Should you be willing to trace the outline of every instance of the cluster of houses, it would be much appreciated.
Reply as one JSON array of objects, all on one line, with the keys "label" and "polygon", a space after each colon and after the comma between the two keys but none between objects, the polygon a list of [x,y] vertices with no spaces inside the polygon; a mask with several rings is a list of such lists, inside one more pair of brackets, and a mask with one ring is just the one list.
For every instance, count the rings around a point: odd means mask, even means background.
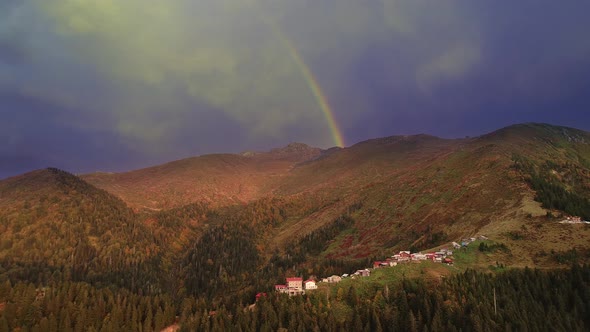
[{"label": "cluster of houses", "polygon": [[479,236],[467,238],[462,239],[460,244],[456,242],[452,242],[453,247],[456,249],[458,249],[462,247],[466,247],[471,243],[477,240],[488,240],[488,237],[487,237],[483,235],[479,235]]},{"label": "cluster of houses", "polygon": [[304,282],[302,277],[292,277],[286,279],[287,284],[275,285],[275,290],[280,293],[285,293],[291,295],[301,295],[305,293],[305,290],[310,290],[317,289],[316,281],[310,278]]},{"label": "cluster of houses", "polygon": [[575,216],[573,217],[568,217],[564,220],[559,222],[559,223],[566,224],[590,224],[590,221],[585,221],[580,217]]},{"label": "cluster of houses", "polygon": [[409,251],[402,251],[390,257],[383,261],[375,261],[372,268],[390,267],[395,266],[399,263],[416,262],[421,261],[425,261],[429,260],[434,262],[438,262],[447,264],[452,265],[453,261],[452,257],[453,252],[448,249],[444,248],[438,251],[427,253],[412,253]]},{"label": "cluster of houses", "polygon": [[[305,294],[305,291],[318,289],[316,282],[312,277],[304,282],[302,277],[290,277],[286,279],[286,284],[279,284],[275,285],[275,291],[291,295],[300,295]],[[357,270],[357,271],[351,275],[347,274],[343,274],[342,276],[334,275],[326,278],[322,278],[320,282],[329,283],[336,283],[340,282],[343,278],[347,278],[349,277],[354,278],[358,276],[361,277],[365,277],[370,276],[370,270],[368,269]]]},{"label": "cluster of houses", "polygon": [[[373,269],[397,266],[398,264],[411,262],[430,261],[451,265],[454,263],[452,249],[443,248],[437,251],[426,253],[412,253],[409,251],[401,251],[382,261],[375,261],[373,264]],[[318,288],[316,282],[312,277],[304,282],[302,277],[292,277],[286,279],[287,284],[275,285],[275,290],[280,293],[285,293],[291,295],[299,295],[304,294],[306,290],[313,290]],[[357,271],[351,274],[344,274],[341,276],[335,275],[321,279],[321,282],[328,283],[338,283],[344,278],[349,278],[366,277],[370,276],[371,270],[368,268]],[[462,239],[460,243],[454,242],[451,243],[454,249],[459,249],[467,246],[471,243],[477,240],[487,240],[487,237],[480,235],[480,236]]]}]

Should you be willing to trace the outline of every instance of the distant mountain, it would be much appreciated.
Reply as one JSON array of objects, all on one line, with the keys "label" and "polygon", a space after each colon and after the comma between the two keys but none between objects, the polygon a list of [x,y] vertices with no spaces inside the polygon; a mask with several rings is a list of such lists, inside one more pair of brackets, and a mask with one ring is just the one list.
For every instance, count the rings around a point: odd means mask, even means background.
[{"label": "distant mountain", "polygon": [[[356,233],[336,237],[330,249],[335,257],[363,257],[384,247],[402,245],[420,248],[483,230],[491,231],[499,220],[518,220],[529,214],[536,215],[545,213],[532,198],[542,196],[534,192],[543,184],[531,181],[534,174],[548,178],[552,185],[574,195],[577,207],[566,207],[567,203],[545,202],[546,207],[562,210],[571,214],[584,214],[585,208],[580,207],[590,196],[590,134],[576,129],[542,124],[529,123],[511,126],[475,138],[457,139],[443,139],[427,135],[395,136],[368,140],[344,149],[325,151],[296,143],[265,153],[252,153],[244,155],[211,155],[177,161],[163,165],[121,174],[93,174],[82,176],[85,180],[118,196],[135,208],[164,209],[198,201],[208,202],[216,206],[227,206],[255,201],[264,197],[281,197],[304,209],[296,220],[283,226],[273,239],[277,243],[285,243],[302,232],[309,232],[322,227],[349,210],[350,206],[361,207],[354,212]],[[524,159],[528,168],[520,167]]]},{"label": "distant mountain", "polygon": [[224,206],[252,201],[270,195],[289,171],[299,163],[314,159],[322,155],[322,150],[299,143],[292,143],[285,147],[262,153],[247,152],[239,155],[225,154],[208,155],[175,161],[162,165],[134,171],[114,174],[98,173],[83,175],[83,179],[120,197],[137,210],[159,210],[177,207],[197,201],[203,201],[218,206]]},{"label": "distant mountain", "polygon": [[56,169],[41,170],[0,181],[0,264],[8,274],[25,273],[48,277],[54,269],[62,275],[72,275],[81,280],[113,280],[126,287],[136,287],[149,280],[151,292],[172,286],[175,292],[197,293],[207,288],[208,296],[246,294],[268,286],[280,275],[302,272],[320,275],[340,273],[402,249],[425,250],[478,234],[484,234],[509,250],[471,264],[484,267],[499,261],[512,266],[559,266],[567,256],[587,262],[590,251],[590,229],[581,225],[563,225],[555,222],[572,214],[590,219],[590,133],[575,129],[542,124],[519,124],[474,138],[444,139],[426,135],[394,136],[364,141],[349,147],[324,150],[297,143],[266,152],[205,155],[124,173],[94,173],[78,177]]}]

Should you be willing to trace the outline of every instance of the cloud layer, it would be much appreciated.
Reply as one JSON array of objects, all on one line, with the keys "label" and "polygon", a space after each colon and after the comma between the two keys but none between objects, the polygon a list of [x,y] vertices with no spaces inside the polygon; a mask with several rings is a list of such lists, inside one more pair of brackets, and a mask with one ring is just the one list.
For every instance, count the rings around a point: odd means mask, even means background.
[{"label": "cloud layer", "polygon": [[[43,156],[33,147],[41,134],[21,127],[36,128],[57,140],[45,148],[68,169],[86,171],[93,167],[121,169],[201,153],[269,147],[295,140],[324,147],[334,145],[328,124],[298,64],[293,60],[291,46],[298,52],[319,83],[348,142],[395,133],[427,132],[449,136],[472,134],[517,121],[546,121],[590,127],[588,117],[579,121],[579,116],[590,103],[584,95],[590,79],[590,43],[586,35],[590,28],[584,16],[590,5],[582,1],[555,4],[548,1],[521,1],[510,5],[475,1],[319,0],[173,0],[11,0],[0,3],[0,97],[4,121],[0,121],[0,130],[9,142],[0,153],[32,167],[56,161]],[[111,162],[87,162],[94,155]],[[553,112],[567,106],[571,110],[558,116]]]}]

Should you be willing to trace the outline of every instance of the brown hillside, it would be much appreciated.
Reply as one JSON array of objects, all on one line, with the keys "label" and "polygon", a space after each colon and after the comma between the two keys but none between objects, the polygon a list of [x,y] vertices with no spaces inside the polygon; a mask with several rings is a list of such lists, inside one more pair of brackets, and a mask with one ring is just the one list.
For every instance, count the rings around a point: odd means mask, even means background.
[{"label": "brown hillside", "polygon": [[[149,228],[154,222],[162,239],[169,239],[173,231],[156,224],[163,218],[177,230],[183,228],[181,220],[197,225],[206,225],[208,219],[206,209],[217,209],[221,216],[241,215],[240,220],[254,224],[260,205],[271,210],[274,205],[283,211],[279,222],[274,223],[259,234],[258,247],[265,258],[276,250],[280,252],[297,245],[307,235],[322,234],[324,245],[318,258],[358,258],[377,257],[395,249],[410,248],[420,250],[482,232],[530,251],[524,242],[515,242],[506,237],[507,232],[518,231],[532,222],[541,223],[555,222],[544,217],[547,210],[533,200],[538,189],[533,184],[543,179],[557,192],[548,194],[548,199],[556,200],[554,214],[558,215],[566,210],[583,211],[582,204],[590,199],[590,134],[575,129],[539,124],[525,124],[508,127],[476,138],[451,140],[424,135],[387,137],[365,141],[347,148],[324,151],[301,144],[294,144],[265,153],[256,153],[209,155],[181,160],[154,167],[118,174],[91,174],[83,176],[84,180],[117,196],[134,209],[146,212],[179,208],[174,213],[141,217]],[[39,192],[33,196],[44,195],[43,188],[26,183],[52,183],[42,171],[0,182],[0,192],[11,192],[0,203],[15,209],[22,206],[14,203],[22,192]],[[353,221],[335,234],[325,231],[343,216]],[[559,238],[557,227],[544,227],[549,233],[534,238]],[[572,235],[575,243],[584,243],[588,232],[582,230]],[[206,208],[186,206],[194,202],[208,203]],[[559,207],[568,196],[576,204]],[[190,243],[191,238],[183,236],[181,243]],[[177,221],[175,215],[185,216]]]},{"label": "brown hillside", "polygon": [[215,206],[224,206],[253,201],[271,193],[288,171],[298,163],[318,157],[321,153],[320,149],[297,143],[292,143],[286,147],[272,150],[267,153],[244,153],[240,155],[222,154],[208,155],[180,160],[149,168],[118,174],[95,173],[82,176],[83,179],[120,197],[135,209],[158,210],[182,206],[194,202],[208,202]]}]

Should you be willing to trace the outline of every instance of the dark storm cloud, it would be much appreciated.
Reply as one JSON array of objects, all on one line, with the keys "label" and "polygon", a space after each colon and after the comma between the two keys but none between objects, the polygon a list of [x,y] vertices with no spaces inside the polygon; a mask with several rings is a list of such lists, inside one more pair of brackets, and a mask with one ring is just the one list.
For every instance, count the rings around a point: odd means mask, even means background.
[{"label": "dark storm cloud", "polygon": [[69,114],[68,110],[41,100],[35,100],[17,93],[3,92],[0,96],[0,116],[3,120],[0,124],[0,140],[2,144],[0,148],[0,177],[10,176],[28,170],[47,167],[60,167],[74,172],[95,170],[95,166],[101,169],[115,168],[119,165],[129,165],[137,156],[124,148],[113,133],[105,132],[90,132],[71,127],[59,120]]},{"label": "dark storm cloud", "polygon": [[[0,89],[6,93],[0,94],[0,175],[52,165],[76,172],[132,168],[202,153],[265,149],[297,140],[325,148],[335,144],[316,95],[321,94],[329,103],[348,144],[372,137],[423,132],[448,137],[475,135],[517,122],[548,122],[590,130],[589,99],[590,74],[589,1],[523,1],[504,3],[487,1],[307,0],[221,0],[217,1],[89,0],[13,0],[0,2]],[[321,91],[313,92],[313,79]]]},{"label": "dark storm cloud", "polygon": [[[477,64],[464,73],[459,79],[449,77],[432,81],[426,90],[416,85],[415,74],[419,65],[414,56],[422,45],[413,43],[378,44],[366,49],[364,54],[351,69],[351,75],[372,104],[370,113],[365,116],[366,123],[350,130],[364,135],[385,135],[389,132],[426,132],[451,137],[477,134],[517,122],[541,121],[590,129],[588,88],[590,81],[590,42],[585,36],[590,29],[590,24],[584,14],[590,10],[590,3],[581,1],[563,3],[544,1],[518,1],[507,6],[492,2],[475,2],[463,3],[466,15],[477,19],[479,54]],[[392,63],[397,64],[394,71],[390,69]]]}]

